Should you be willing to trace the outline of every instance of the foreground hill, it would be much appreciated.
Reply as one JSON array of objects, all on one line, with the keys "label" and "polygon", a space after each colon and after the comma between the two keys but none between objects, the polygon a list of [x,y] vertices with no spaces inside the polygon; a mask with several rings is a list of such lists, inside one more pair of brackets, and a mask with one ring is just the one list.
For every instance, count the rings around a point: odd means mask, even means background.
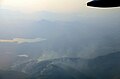
[{"label": "foreground hill", "polygon": [[34,61],[32,61],[16,66],[14,69],[21,71],[22,71],[28,74],[34,79],[120,79],[120,61],[119,63],[120,57],[120,52],[116,52],[116,53],[109,54],[104,56],[102,56],[92,59],[87,59],[89,60],[78,58],[68,58],[70,57],[60,58],[55,59],[40,61],[41,62]]},{"label": "foreground hill", "polygon": [[101,56],[91,60],[89,63],[89,70],[88,70],[91,74],[92,75],[99,79],[120,79],[120,52],[115,52],[117,53],[113,53],[105,56]]},{"label": "foreground hill", "polygon": [[85,75],[87,74],[81,73],[86,69],[88,61],[88,60],[83,59],[79,58],[72,58],[64,57],[66,58],[62,58],[47,60],[39,62],[33,61],[32,61],[28,63],[29,62],[20,65],[15,68],[16,70],[20,70],[30,75],[32,75],[30,76],[34,79],[81,79],[79,78],[86,79],[95,79],[90,76]]},{"label": "foreground hill", "polygon": [[27,74],[21,72],[15,71],[6,71],[0,70],[0,79],[30,79]]}]

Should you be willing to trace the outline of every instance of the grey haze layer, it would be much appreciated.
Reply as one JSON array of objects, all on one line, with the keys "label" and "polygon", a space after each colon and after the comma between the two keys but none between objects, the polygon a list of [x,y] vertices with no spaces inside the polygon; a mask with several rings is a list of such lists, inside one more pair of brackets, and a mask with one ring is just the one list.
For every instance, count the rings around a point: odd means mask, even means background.
[{"label": "grey haze layer", "polygon": [[[67,57],[77,57],[88,58],[92,58],[110,53],[117,52],[115,51],[120,51],[120,27],[119,18],[120,18],[119,14],[119,10],[114,10],[112,13],[110,9],[102,13],[102,9],[98,14],[93,12],[89,12],[94,14],[93,15],[85,14],[86,15],[80,14],[71,14],[69,19],[71,20],[67,21],[64,21],[60,19],[61,14],[46,12],[41,14],[45,14],[44,17],[41,17],[39,12],[35,14],[38,18],[40,17],[40,19],[30,19],[32,18],[24,14],[12,11],[6,10],[0,10],[0,18],[0,27],[1,25],[0,32],[0,39],[2,39],[7,40],[16,38],[31,39],[42,38],[47,40],[39,42],[29,43],[23,43],[19,44],[17,43],[13,43],[1,42],[0,45],[0,63],[2,63],[2,67],[6,67],[6,64],[10,65],[19,55],[26,55],[30,56],[26,58],[30,59],[36,59],[42,60],[54,58]],[[50,14],[50,18],[47,18],[46,15],[48,15]],[[59,17],[52,16],[51,15],[55,15]]]}]

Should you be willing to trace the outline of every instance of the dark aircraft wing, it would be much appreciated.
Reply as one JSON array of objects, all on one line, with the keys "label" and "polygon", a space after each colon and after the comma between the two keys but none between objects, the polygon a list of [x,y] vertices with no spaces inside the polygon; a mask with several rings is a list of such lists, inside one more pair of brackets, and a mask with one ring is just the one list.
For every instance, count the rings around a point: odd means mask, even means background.
[{"label": "dark aircraft wing", "polygon": [[120,5],[120,0],[94,0],[92,1],[87,3],[87,6],[98,7],[104,7],[102,8],[111,7],[119,7]]}]

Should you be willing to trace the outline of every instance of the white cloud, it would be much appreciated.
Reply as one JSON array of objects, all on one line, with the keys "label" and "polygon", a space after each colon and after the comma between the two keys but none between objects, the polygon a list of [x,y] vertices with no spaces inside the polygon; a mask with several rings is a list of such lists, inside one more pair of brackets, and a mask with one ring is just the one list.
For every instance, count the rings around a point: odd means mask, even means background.
[{"label": "white cloud", "polygon": [[21,55],[18,55],[18,57],[23,57],[28,58],[29,56],[25,54]]},{"label": "white cloud", "polygon": [[31,39],[19,38],[15,38],[11,40],[0,39],[0,43],[16,43],[20,44],[25,43],[34,43],[44,41],[47,39],[39,38]]}]

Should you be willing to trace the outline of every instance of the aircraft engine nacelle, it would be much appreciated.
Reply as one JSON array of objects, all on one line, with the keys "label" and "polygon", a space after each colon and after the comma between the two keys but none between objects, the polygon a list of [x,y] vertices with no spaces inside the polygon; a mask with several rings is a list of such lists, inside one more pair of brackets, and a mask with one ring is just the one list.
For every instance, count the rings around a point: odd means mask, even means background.
[{"label": "aircraft engine nacelle", "polygon": [[119,7],[120,5],[120,0],[94,0],[89,2],[88,1],[87,6],[98,7],[106,8],[109,7]]}]

